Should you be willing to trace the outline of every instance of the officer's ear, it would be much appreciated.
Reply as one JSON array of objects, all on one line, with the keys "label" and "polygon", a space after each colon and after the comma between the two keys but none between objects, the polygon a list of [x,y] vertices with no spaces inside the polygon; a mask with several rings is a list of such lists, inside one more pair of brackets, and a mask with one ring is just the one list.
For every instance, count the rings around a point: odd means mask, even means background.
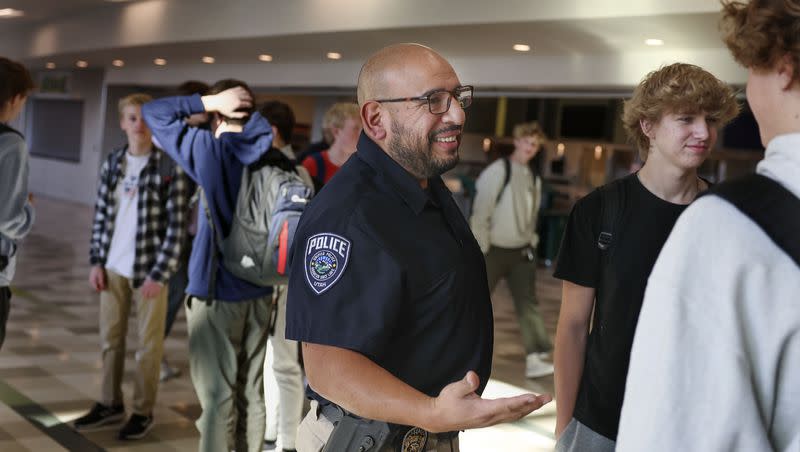
[{"label": "officer's ear", "polygon": [[387,131],[383,121],[385,113],[380,103],[372,101],[367,101],[361,106],[360,113],[364,133],[375,142],[381,142],[386,139]]}]

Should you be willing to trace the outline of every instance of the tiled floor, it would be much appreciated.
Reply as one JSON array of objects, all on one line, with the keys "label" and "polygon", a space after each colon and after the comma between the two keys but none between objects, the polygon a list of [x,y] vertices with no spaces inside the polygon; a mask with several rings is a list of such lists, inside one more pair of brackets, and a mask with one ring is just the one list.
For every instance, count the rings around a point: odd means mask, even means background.
[{"label": "tiled floor", "polygon": [[[98,338],[98,297],[88,286],[88,243],[92,211],[87,206],[40,198],[36,200],[37,224],[21,248],[17,274],[13,286],[14,296],[6,341],[0,354],[0,452],[29,451],[192,451],[196,450],[198,434],[193,423],[201,412],[188,375],[186,320],[181,313],[165,346],[170,362],[184,370],[184,376],[162,384],[155,410],[156,426],[145,439],[127,444],[115,439],[115,427],[80,436],[64,425],[89,408],[98,394],[100,382],[100,350]],[[502,282],[494,294],[496,334],[493,374],[485,396],[495,397],[527,391],[553,393],[552,376],[530,381],[523,376],[524,355],[509,293]],[[551,451],[555,408],[552,404],[515,423],[461,433],[463,452],[492,451]],[[539,273],[538,292],[546,326],[553,335],[558,313],[560,284],[549,275],[550,270],[542,268]],[[128,342],[124,393],[130,398],[132,386],[131,373],[137,341],[132,327]]]}]

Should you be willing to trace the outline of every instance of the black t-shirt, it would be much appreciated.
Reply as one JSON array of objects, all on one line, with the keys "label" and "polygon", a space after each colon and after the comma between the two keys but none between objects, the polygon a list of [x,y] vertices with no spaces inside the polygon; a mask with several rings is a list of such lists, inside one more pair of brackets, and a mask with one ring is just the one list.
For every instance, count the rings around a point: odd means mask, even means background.
[{"label": "black t-shirt", "polygon": [[[443,387],[464,377],[468,370],[475,370],[481,379],[480,394],[488,380],[491,368],[493,329],[492,313],[483,255],[466,222],[441,179],[429,178],[429,190],[423,190],[417,181],[362,133],[355,156],[349,159],[306,209],[296,232],[289,279],[286,337],[298,341],[330,345],[359,352],[417,390],[435,397]],[[324,403],[324,399],[308,387],[308,395]]]},{"label": "black t-shirt", "polygon": [[687,206],[670,203],[654,195],[641,184],[636,173],[611,183],[620,184],[625,200],[613,232],[614,243],[607,251],[601,251],[596,245],[602,222],[601,215],[600,190],[595,190],[577,202],[572,211],[565,231],[554,276],[582,286],[596,288],[593,322],[586,348],[584,368],[574,411],[574,417],[592,430],[612,440],[616,439],[633,339],[648,279],[657,258],[677,219]]}]

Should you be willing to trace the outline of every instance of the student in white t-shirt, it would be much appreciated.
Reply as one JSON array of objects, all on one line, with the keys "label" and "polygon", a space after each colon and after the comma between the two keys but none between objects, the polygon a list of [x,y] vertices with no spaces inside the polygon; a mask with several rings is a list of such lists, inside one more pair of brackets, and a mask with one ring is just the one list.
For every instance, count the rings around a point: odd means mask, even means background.
[{"label": "student in white t-shirt", "polygon": [[137,366],[134,389],[132,414],[117,436],[122,440],[138,439],[146,435],[153,424],[153,408],[158,387],[160,364],[163,352],[164,329],[167,306],[167,282],[177,268],[186,230],[187,180],[183,171],[165,154],[153,145],[150,131],[142,118],[141,106],[153,98],[144,94],[133,94],[119,101],[120,127],[127,135],[127,145],[113,151],[101,167],[90,251],[92,268],[89,280],[92,288],[100,293],[100,332],[102,347],[103,377],[100,401],[84,416],[75,421],[76,430],[87,430],[121,422],[125,417],[121,387],[126,350],[125,341],[131,308],[135,306],[140,347],[136,355]]}]

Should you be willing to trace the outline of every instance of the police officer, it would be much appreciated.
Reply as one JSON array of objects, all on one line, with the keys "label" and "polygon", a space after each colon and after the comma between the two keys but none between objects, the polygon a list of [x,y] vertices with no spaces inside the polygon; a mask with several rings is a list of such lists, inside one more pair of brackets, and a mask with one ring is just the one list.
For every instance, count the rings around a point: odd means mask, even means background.
[{"label": "police officer", "polygon": [[[338,444],[362,444],[370,451],[407,450],[458,451],[458,430],[481,427],[521,418],[549,401],[550,397],[527,394],[505,399],[488,400],[480,397],[490,373],[493,335],[492,313],[482,252],[439,175],[456,166],[466,107],[472,102],[472,87],[462,85],[450,64],[432,49],[416,44],[397,44],[378,51],[362,67],[358,81],[358,98],[363,129],[355,153],[306,210],[297,229],[289,286],[286,337],[302,342],[312,408],[298,429],[298,451],[317,451],[330,441],[326,450],[351,450]],[[369,438],[347,438],[342,442],[343,429],[332,430],[353,420],[365,429],[388,423],[389,431],[375,429]]]}]

